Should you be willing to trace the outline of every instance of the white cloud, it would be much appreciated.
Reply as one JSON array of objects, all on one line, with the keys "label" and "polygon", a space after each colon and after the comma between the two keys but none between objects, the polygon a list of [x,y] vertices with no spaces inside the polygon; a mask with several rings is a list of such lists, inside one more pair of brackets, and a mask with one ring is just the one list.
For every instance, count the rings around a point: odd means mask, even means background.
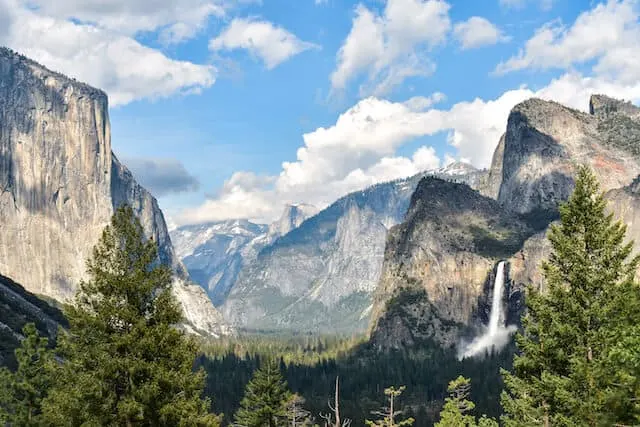
[{"label": "white cloud", "polygon": [[300,40],[293,34],[281,27],[276,26],[270,22],[252,19],[235,18],[231,23],[220,35],[210,41],[209,46],[211,51],[244,49],[263,60],[267,68],[271,69],[292,57],[306,50],[319,48],[318,45]]},{"label": "white cloud", "polygon": [[4,9],[9,12],[5,16],[9,23],[5,29],[4,34],[0,32],[0,44],[4,44],[56,71],[58,71],[105,90],[109,95],[111,105],[122,105],[138,99],[164,97],[173,95],[197,92],[212,85],[215,81],[215,69],[211,66],[170,59],[159,51],[143,45],[133,38],[89,24],[78,24],[68,20],[55,18],[21,6],[12,0],[0,0],[0,10]]},{"label": "white cloud", "polygon": [[529,68],[534,69],[567,69],[577,64],[585,64],[595,60],[594,71],[599,75],[615,78],[624,83],[632,83],[640,78],[640,62],[636,58],[635,52],[640,41],[640,31],[638,3],[636,0],[610,0],[606,3],[600,3],[592,9],[581,13],[570,28],[556,22],[548,23],[537,30],[532,38],[527,41],[524,48],[517,55],[498,65],[496,69],[497,74]]},{"label": "white cloud", "polygon": [[492,100],[477,99],[455,104],[448,109],[435,109],[432,104],[442,99],[442,95],[435,94],[427,98],[396,103],[372,97],[362,100],[339,116],[335,124],[303,135],[304,146],[297,150],[297,161],[284,163],[279,176],[259,177],[247,172],[236,174],[226,183],[220,192],[201,206],[183,211],[175,218],[180,224],[241,217],[268,222],[277,217],[282,203],[308,202],[322,208],[345,194],[377,183],[411,175],[420,171],[451,163],[454,156],[447,154],[440,160],[432,147],[422,146],[410,157],[396,156],[397,149],[416,138],[447,132],[447,142],[455,150],[455,158],[468,161],[478,167],[487,167],[500,137],[505,130],[509,112],[516,104],[534,96],[555,101],[583,111],[587,111],[589,96],[594,93],[604,93],[614,97],[640,101],[640,82],[625,84],[603,77],[586,77],[574,71],[552,80],[547,86],[535,91],[524,86],[506,92]]},{"label": "white cloud", "polygon": [[97,27],[122,34],[132,36],[141,32],[153,32],[158,31],[161,41],[169,43],[179,42],[193,37],[198,31],[202,30],[210,18],[224,16],[227,10],[241,3],[251,2],[250,0],[90,0],[20,0],[22,4],[38,9],[42,14],[63,20],[73,18],[85,23],[90,23]]},{"label": "white cloud", "polygon": [[373,94],[382,96],[409,77],[430,75],[436,67],[427,56],[430,49],[444,42],[451,25],[448,13],[450,6],[443,0],[388,0],[382,14],[378,15],[361,4],[356,7],[351,31],[343,43],[337,54],[337,66],[330,78],[333,91],[339,91],[345,89],[349,81],[363,74],[367,74],[367,82],[359,89],[362,95]]},{"label": "white cloud", "polygon": [[509,39],[499,28],[483,17],[474,16],[463,22],[457,23],[454,27],[454,35],[460,44],[462,49],[470,49],[499,43],[508,41]]},{"label": "white cloud", "polygon": [[548,10],[552,8],[555,0],[499,0],[500,5],[507,8],[522,8],[529,2],[538,3],[541,9]]},{"label": "white cloud", "polygon": [[315,0],[315,5],[323,5],[328,4],[328,0]]}]

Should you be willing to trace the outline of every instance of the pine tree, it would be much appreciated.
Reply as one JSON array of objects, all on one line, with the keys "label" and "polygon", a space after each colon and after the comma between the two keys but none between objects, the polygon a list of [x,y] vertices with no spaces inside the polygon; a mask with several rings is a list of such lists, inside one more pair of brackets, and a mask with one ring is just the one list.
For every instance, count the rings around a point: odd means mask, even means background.
[{"label": "pine tree", "polygon": [[275,359],[268,359],[255,373],[246,387],[245,394],[241,402],[241,406],[235,416],[234,425],[240,427],[273,427],[284,426],[288,424],[287,411],[287,405],[290,401],[291,395],[280,371],[279,364]]},{"label": "pine tree", "polygon": [[498,423],[494,420],[483,415],[477,422],[475,417],[471,413],[476,406],[472,401],[468,400],[471,386],[469,379],[460,376],[449,383],[448,390],[450,396],[445,399],[445,404],[440,414],[440,420],[434,427],[498,427]]},{"label": "pine tree", "polygon": [[415,420],[413,418],[409,418],[400,421],[396,421],[396,418],[402,414],[402,411],[396,409],[397,407],[397,399],[405,389],[405,385],[398,388],[393,387],[385,388],[384,393],[387,397],[388,395],[389,407],[383,407],[381,411],[373,413],[381,417],[379,420],[375,421],[365,420],[365,425],[372,427],[393,427],[412,426]]},{"label": "pine tree", "polygon": [[640,258],[631,258],[632,243],[625,243],[625,226],[606,213],[606,201],[592,172],[587,167],[581,167],[577,175],[575,190],[567,203],[560,207],[561,223],[552,225],[548,237],[552,246],[551,256],[543,265],[546,290],[529,288],[526,298],[527,311],[523,318],[524,333],[517,335],[516,340],[520,354],[515,357],[513,374],[504,371],[505,389],[502,398],[505,415],[503,419],[506,426],[587,426],[636,424],[640,413],[637,401],[640,375],[640,329],[640,288],[633,280]]},{"label": "pine tree", "polygon": [[62,426],[98,425],[108,426],[219,426],[218,417],[208,413],[209,402],[201,399],[204,383],[204,373],[192,371],[198,348],[195,341],[176,328],[182,320],[182,314],[171,292],[172,274],[169,268],[157,263],[157,245],[151,240],[146,240],[140,223],[129,206],[123,206],[115,212],[110,225],[106,227],[87,264],[89,280],[81,283],[74,305],[64,308],[70,327],[68,333],[60,332],[58,351],[64,360],[56,376],[56,385],[44,403],[45,414],[51,424]]},{"label": "pine tree", "polygon": [[49,390],[51,383],[51,371],[53,364],[53,352],[48,347],[48,338],[40,337],[34,323],[25,324],[22,332],[24,337],[20,346],[15,351],[18,367],[14,374],[5,368],[0,368],[0,426],[7,422],[14,426],[43,426],[42,409],[42,402]]}]

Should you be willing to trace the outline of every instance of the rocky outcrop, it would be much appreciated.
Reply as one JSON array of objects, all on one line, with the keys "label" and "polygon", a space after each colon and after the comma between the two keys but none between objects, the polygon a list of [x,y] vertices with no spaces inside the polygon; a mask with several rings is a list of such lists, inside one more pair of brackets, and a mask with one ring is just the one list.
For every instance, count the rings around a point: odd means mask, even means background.
[{"label": "rocky outcrop", "polygon": [[634,255],[640,254],[640,175],[629,185],[625,187],[607,192],[606,197],[608,204],[608,210],[613,214],[615,218],[621,220],[627,227],[627,241],[634,241]]},{"label": "rocky outcrop", "polygon": [[586,164],[592,167],[605,190],[623,187],[631,182],[640,172],[640,148],[634,143],[629,143],[629,137],[637,133],[640,137],[640,125],[628,112],[634,110],[633,106],[619,107],[617,102],[608,102],[606,97],[593,97],[591,103],[592,114],[583,113],[553,102],[531,99],[515,106],[508,119],[502,163],[502,178],[498,199],[504,205],[520,213],[526,213],[538,216],[548,212],[552,217],[559,202],[567,199],[573,188],[573,178],[577,165]]},{"label": "rocky outcrop", "polygon": [[479,184],[478,189],[480,193],[490,198],[497,199],[499,194],[500,188],[502,181],[504,148],[505,144],[505,135],[503,134],[500,139],[498,144],[494,152],[490,169],[487,172],[482,178]]},{"label": "rocky outcrop", "polygon": [[22,328],[28,323],[34,323],[38,331],[42,336],[46,336],[51,340],[55,339],[58,327],[67,325],[66,320],[60,310],[27,291],[21,286],[10,279],[0,275],[0,365],[15,367],[15,358],[13,352],[22,339]]},{"label": "rocky outcrop", "polygon": [[316,214],[319,211],[313,205],[305,204],[297,204],[293,205],[287,205],[284,210],[280,218],[274,222],[269,227],[268,236],[270,242],[281,236],[285,235],[302,224],[306,219]]},{"label": "rocky outcrop", "polygon": [[262,250],[256,260],[243,269],[223,308],[224,317],[240,327],[257,328],[352,332],[366,329],[372,308],[371,296],[377,284],[382,266],[386,235],[389,228],[402,220],[409,204],[410,197],[420,179],[427,174],[445,176],[449,179],[478,185],[482,173],[467,165],[455,163],[444,169],[428,172],[409,178],[381,184],[345,196]]},{"label": "rocky outcrop", "polygon": [[[413,196],[404,222],[391,230],[387,239],[383,270],[374,300],[372,336],[375,345],[382,348],[393,347],[397,341],[397,331],[404,329],[402,342],[432,340],[446,346],[455,344],[464,327],[479,324],[478,305],[483,302],[487,286],[492,283],[491,272],[498,261],[510,258],[520,250],[525,242],[535,232],[520,216],[504,208],[494,200],[483,196],[466,185],[447,182],[436,178],[425,178],[420,183]],[[385,329],[392,325],[392,330]]]},{"label": "rocky outcrop", "polygon": [[[177,281],[174,289],[180,297],[188,318],[192,318],[191,307],[199,307],[200,315],[210,316],[205,323],[212,325],[220,323],[221,318],[198,287],[187,282],[187,274],[174,253],[164,219],[155,199],[133,179],[132,175],[112,154],[107,95],[101,91],[51,71],[7,49],[0,49],[0,223],[0,271],[23,285],[28,291],[65,301],[74,294],[79,280],[85,276],[85,262],[116,207],[124,203],[130,204],[139,216],[147,236],[158,242],[160,261],[175,268]],[[215,327],[210,332],[215,334],[222,332]]]}]

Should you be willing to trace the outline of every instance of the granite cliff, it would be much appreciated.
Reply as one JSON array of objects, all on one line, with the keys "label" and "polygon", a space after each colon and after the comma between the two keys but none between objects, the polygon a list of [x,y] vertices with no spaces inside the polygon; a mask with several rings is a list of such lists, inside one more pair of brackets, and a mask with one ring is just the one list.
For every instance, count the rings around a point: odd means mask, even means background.
[{"label": "granite cliff", "polygon": [[199,287],[190,283],[186,271],[174,253],[164,219],[155,198],[136,182],[127,168],[116,159],[112,152],[107,95],[103,92],[52,71],[7,49],[0,48],[0,223],[0,272],[24,286],[28,291],[63,301],[73,296],[79,280],[85,275],[85,263],[103,228],[108,222],[115,208],[124,203],[131,204],[140,219],[147,235],[158,243],[160,261],[173,267],[176,274],[174,289],[191,327],[199,331],[216,335],[227,332],[219,314]]},{"label": "granite cliff", "polygon": [[557,204],[567,199],[573,189],[573,177],[578,165],[587,164],[595,171],[610,202],[610,210],[629,225],[629,236],[637,241],[640,236],[640,186],[636,178],[640,172],[640,110],[631,104],[595,94],[590,100],[589,113],[580,112],[553,102],[531,99],[515,106],[510,114],[505,133],[497,145],[490,170],[481,178],[477,192],[466,186],[426,178],[419,184],[403,223],[391,229],[387,241],[381,279],[376,291],[370,332],[374,345],[381,349],[402,348],[427,340],[446,346],[456,346],[462,337],[474,335],[487,323],[496,264],[501,260],[506,260],[506,290],[503,303],[507,305],[507,324],[517,324],[523,305],[523,289],[525,285],[544,286],[539,267],[541,261],[548,255],[550,248],[545,236],[548,225],[557,218]]}]

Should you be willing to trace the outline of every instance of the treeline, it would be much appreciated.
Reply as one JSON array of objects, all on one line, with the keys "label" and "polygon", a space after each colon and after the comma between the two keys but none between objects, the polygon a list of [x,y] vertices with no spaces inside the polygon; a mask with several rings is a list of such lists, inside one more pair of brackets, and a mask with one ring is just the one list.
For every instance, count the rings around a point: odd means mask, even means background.
[{"label": "treeline", "polygon": [[[425,343],[421,346],[420,351],[379,353],[366,343],[348,338],[334,341],[329,337],[301,337],[297,343],[290,338],[283,342],[274,338],[251,337],[251,351],[243,351],[242,336],[237,345],[231,344],[213,349],[208,346],[207,353],[198,359],[198,366],[202,366],[207,373],[206,395],[211,397],[215,412],[225,414],[225,421],[231,421],[245,392],[245,387],[258,367],[265,361],[275,359],[278,363],[290,390],[306,399],[305,408],[315,415],[328,411],[327,400],[334,395],[336,377],[340,378],[341,409],[345,417],[358,421],[357,425],[379,407],[384,397],[384,388],[395,385],[406,385],[402,398],[407,416],[415,418],[415,426],[431,426],[438,419],[449,381],[461,374],[471,379],[474,385],[471,396],[476,403],[479,411],[494,416],[500,415],[501,367],[510,367],[514,349],[508,349],[498,354],[489,354],[483,359],[458,360],[454,351],[442,349],[436,345]],[[307,350],[313,347],[323,350],[312,354]]]},{"label": "treeline", "polygon": [[171,270],[158,264],[156,244],[144,239],[141,226],[128,206],[117,210],[88,263],[89,280],[82,283],[74,304],[63,309],[70,328],[60,331],[53,351],[32,324],[25,327],[23,340],[16,352],[17,370],[0,369],[0,426],[217,426],[223,423],[241,427],[318,426],[418,426],[434,424],[439,427],[625,426],[640,425],[640,287],[635,277],[640,261],[625,237],[625,226],[606,213],[606,201],[591,171],[580,167],[573,195],[560,209],[560,222],[552,226],[548,236],[553,250],[543,266],[544,289],[528,289],[522,333],[517,334],[515,349],[482,359],[459,362],[451,352],[426,343],[419,351],[379,354],[357,338],[299,338],[281,341],[249,338],[244,343],[230,340],[207,346],[202,356],[200,344],[175,327],[183,318],[171,293]]}]

